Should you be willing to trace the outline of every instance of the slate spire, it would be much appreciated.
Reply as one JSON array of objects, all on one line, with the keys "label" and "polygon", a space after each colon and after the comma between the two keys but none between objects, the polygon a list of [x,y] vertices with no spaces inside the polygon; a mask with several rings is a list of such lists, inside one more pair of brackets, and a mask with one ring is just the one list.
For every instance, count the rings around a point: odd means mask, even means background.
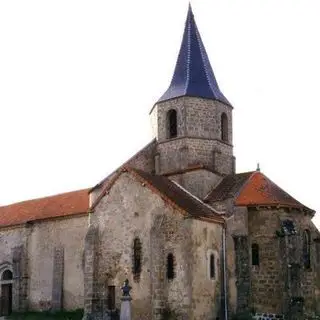
[{"label": "slate spire", "polygon": [[171,83],[168,89],[158,101],[161,102],[174,98],[185,96],[199,97],[217,100],[227,105],[231,105],[221,92],[217,83],[204,46],[195,21],[191,6],[189,3],[189,6],[183,38],[174,73]]}]

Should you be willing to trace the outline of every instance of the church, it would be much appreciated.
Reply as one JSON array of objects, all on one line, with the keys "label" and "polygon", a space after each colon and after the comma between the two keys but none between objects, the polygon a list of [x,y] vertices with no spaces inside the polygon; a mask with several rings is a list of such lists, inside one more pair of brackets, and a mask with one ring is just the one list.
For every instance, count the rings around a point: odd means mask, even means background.
[{"label": "church", "polygon": [[291,196],[259,170],[237,174],[233,149],[233,106],[220,90],[194,18],[191,6],[189,6],[181,46],[170,86],[152,107],[150,113],[153,136],[149,144],[94,187],[39,199],[31,200],[0,207],[0,315],[31,310],[48,311],[84,309],[84,319],[117,319],[120,308],[123,282],[128,278],[131,288],[133,320],[188,319],[192,320],[215,319],[230,319],[250,312],[255,319],[306,319],[320,313],[320,233],[311,221],[315,212]]}]

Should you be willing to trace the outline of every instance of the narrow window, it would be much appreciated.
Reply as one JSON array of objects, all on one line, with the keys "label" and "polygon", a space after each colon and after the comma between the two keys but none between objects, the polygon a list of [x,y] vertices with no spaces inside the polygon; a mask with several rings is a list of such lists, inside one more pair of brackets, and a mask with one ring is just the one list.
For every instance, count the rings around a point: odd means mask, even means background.
[{"label": "narrow window", "polygon": [[174,270],[174,257],[172,253],[169,253],[167,257],[167,279],[171,280],[174,279],[175,275]]},{"label": "narrow window", "polygon": [[168,132],[169,132],[168,136],[169,138],[173,138],[177,137],[177,114],[176,110],[171,109],[173,110],[168,111],[167,117],[168,125]]},{"label": "narrow window", "polygon": [[258,244],[252,244],[252,265],[255,266],[259,266],[259,248]]},{"label": "narrow window", "polygon": [[4,281],[8,280],[12,280],[13,276],[12,277],[12,272],[9,270],[5,270],[2,275],[2,279],[0,280],[6,280]]},{"label": "narrow window", "polygon": [[228,119],[226,114],[224,113],[222,113],[221,118],[221,140],[226,141],[224,142],[228,142]]},{"label": "narrow window", "polygon": [[107,300],[108,310],[115,310],[115,286],[108,286],[108,298]]},{"label": "narrow window", "polygon": [[214,279],[215,277],[215,258],[214,254],[211,254],[210,257],[210,279]]},{"label": "narrow window", "polygon": [[310,269],[311,267],[311,239],[310,232],[309,230],[305,230],[303,234],[303,256],[304,266],[306,269]]},{"label": "narrow window", "polygon": [[139,282],[142,264],[141,255],[142,257],[142,252],[141,248],[142,248],[140,239],[139,238],[135,238],[133,244],[133,270],[134,280]]}]

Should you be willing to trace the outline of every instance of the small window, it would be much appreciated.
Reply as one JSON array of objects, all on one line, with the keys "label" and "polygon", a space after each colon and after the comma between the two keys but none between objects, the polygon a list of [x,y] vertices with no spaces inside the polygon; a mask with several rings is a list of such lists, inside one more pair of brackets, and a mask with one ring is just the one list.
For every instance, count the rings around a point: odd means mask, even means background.
[{"label": "small window", "polygon": [[167,257],[167,279],[171,280],[174,279],[175,275],[174,264],[174,257],[172,253],[169,253]]},{"label": "small window", "polygon": [[281,223],[281,227],[284,234],[289,236],[294,235],[298,234],[297,233],[295,226],[293,222],[294,221],[288,220],[283,220]]},{"label": "small window", "polygon": [[2,274],[2,279],[0,279],[5,281],[8,280],[12,280],[13,278],[12,272],[9,270],[5,270]]},{"label": "small window", "polygon": [[255,266],[259,266],[259,248],[258,244],[252,244],[252,265]]},{"label": "small window", "polygon": [[135,281],[139,281],[142,267],[142,247],[141,242],[139,238],[135,238],[133,244],[133,271],[134,279]]},{"label": "small window", "polygon": [[169,135],[168,133],[168,138],[173,138],[177,137],[177,114],[176,110],[171,109],[173,110],[168,111],[167,117],[168,125],[168,129]]},{"label": "small window", "polygon": [[115,286],[108,286],[108,290],[107,303],[108,310],[115,310]]},{"label": "small window", "polygon": [[215,277],[215,271],[216,273],[215,266],[215,255],[212,253],[210,256],[210,279],[214,279]]},{"label": "small window", "polygon": [[310,232],[309,230],[305,230],[303,234],[303,257],[304,265],[305,269],[310,269],[311,267],[311,237]]},{"label": "small window", "polygon": [[222,113],[221,118],[221,140],[226,141],[224,142],[228,142],[228,119],[226,114],[224,113]]}]

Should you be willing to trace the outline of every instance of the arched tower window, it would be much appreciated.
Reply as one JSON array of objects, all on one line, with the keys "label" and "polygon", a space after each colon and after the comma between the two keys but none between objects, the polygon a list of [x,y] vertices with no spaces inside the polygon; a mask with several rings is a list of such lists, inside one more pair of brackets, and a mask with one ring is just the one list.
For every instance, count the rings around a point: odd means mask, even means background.
[{"label": "arched tower window", "polygon": [[5,280],[4,281],[8,280],[12,280],[13,276],[11,271],[9,270],[5,270],[2,274],[1,280]]},{"label": "arched tower window", "polygon": [[167,115],[168,131],[168,138],[173,138],[177,137],[177,111],[173,109],[172,109],[170,110],[169,110]]},{"label": "arched tower window", "polygon": [[215,271],[216,273],[215,266],[215,256],[212,252],[210,255],[210,279],[214,279],[215,277]]},{"label": "arched tower window", "polygon": [[134,280],[138,281],[140,279],[140,275],[142,267],[142,247],[141,242],[139,238],[135,238],[133,244],[133,270]]},{"label": "arched tower window", "polygon": [[222,113],[221,118],[221,140],[226,141],[224,142],[228,142],[228,119],[226,114],[224,113]]},{"label": "arched tower window", "polygon": [[311,267],[311,237],[310,232],[309,230],[305,230],[303,234],[303,256],[304,266],[306,269],[310,269]]},{"label": "arched tower window", "polygon": [[252,245],[252,265],[255,266],[259,266],[259,245],[255,243],[253,244]]},{"label": "arched tower window", "polygon": [[171,280],[174,279],[175,275],[174,264],[174,257],[172,253],[169,253],[167,257],[167,279]]}]

